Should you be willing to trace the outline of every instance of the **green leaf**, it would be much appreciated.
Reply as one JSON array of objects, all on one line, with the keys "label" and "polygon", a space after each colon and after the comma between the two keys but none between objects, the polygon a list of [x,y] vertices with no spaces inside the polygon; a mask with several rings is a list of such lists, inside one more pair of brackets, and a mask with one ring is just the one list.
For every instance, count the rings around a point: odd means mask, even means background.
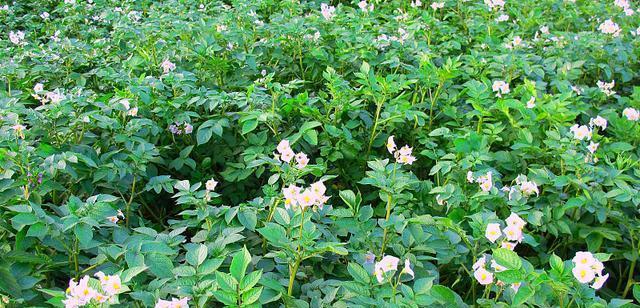
[{"label": "green leaf", "polygon": [[522,266],[522,262],[519,256],[514,252],[508,249],[502,248],[498,248],[493,250],[493,257],[497,263],[509,269],[518,269]]},{"label": "green leaf", "polygon": [[144,271],[149,267],[146,266],[135,266],[137,267],[132,267],[124,271],[123,272],[120,276],[122,281],[122,283],[127,283],[136,276]]},{"label": "green leaf", "polygon": [[258,282],[262,275],[262,270],[257,270],[259,271],[254,271],[251,273],[243,277],[240,282],[240,291],[243,292],[251,288]]},{"label": "green leaf", "polygon": [[150,271],[155,275],[160,278],[173,278],[173,274],[172,271],[174,267],[172,261],[166,256],[161,254],[155,253],[150,253],[145,256],[145,265],[147,265]]},{"label": "green leaf", "polygon": [[509,284],[521,282],[524,280],[524,273],[518,270],[504,270],[506,271],[496,272],[496,278],[506,284]]},{"label": "green leaf", "polygon": [[636,301],[640,302],[640,285],[637,284],[633,286],[633,296],[635,297]]},{"label": "green leaf", "polygon": [[284,247],[289,243],[289,239],[287,238],[285,229],[281,226],[277,224],[273,223],[267,223],[266,226],[258,230],[261,235],[266,238],[269,243],[277,247]]},{"label": "green leaf", "polygon": [[303,137],[309,144],[313,145],[317,145],[318,143],[318,136],[317,131],[313,130],[310,130],[304,133]]},{"label": "green leaf", "polygon": [[224,290],[232,291],[235,293],[238,283],[236,279],[232,276],[229,274],[220,272],[216,272],[215,277],[216,275],[216,280],[219,286]]},{"label": "green leaf", "polygon": [[352,262],[348,264],[347,269],[351,276],[357,281],[363,283],[368,284],[371,282],[371,278],[368,272],[360,265]]},{"label": "green leaf", "polygon": [[10,294],[14,297],[20,298],[22,295],[20,286],[17,281],[14,275],[9,271],[8,267],[0,265],[0,289],[6,294]]},{"label": "green leaf", "polygon": [[257,301],[259,298],[263,288],[261,287],[259,288],[251,289],[248,291],[242,294],[242,301],[244,305],[249,305]]},{"label": "green leaf", "polygon": [[549,261],[551,268],[557,271],[558,273],[562,274],[564,270],[564,266],[563,262],[561,258],[554,254],[552,254]]},{"label": "green leaf", "polygon": [[244,277],[247,267],[251,261],[251,257],[245,246],[243,248],[235,254],[232,260],[230,267],[230,273],[235,279],[239,281]]},{"label": "green leaf", "polygon": [[194,266],[198,266],[204,262],[207,257],[208,251],[207,246],[200,244],[197,248],[189,250],[186,254],[186,261],[190,264]]},{"label": "green leaf", "polygon": [[514,297],[512,306],[518,307],[523,305],[527,300],[533,296],[535,291],[530,287],[526,285],[525,286],[521,286],[518,291]]},{"label": "green leaf", "polygon": [[83,223],[77,223],[79,224],[75,225],[74,231],[76,236],[80,242],[80,243],[84,245],[88,245],[90,243],[93,238],[93,234],[91,226],[88,225]]},{"label": "green leaf", "polygon": [[455,297],[455,293],[450,289],[444,286],[440,285],[434,285],[431,289],[431,295],[438,301],[444,304],[455,305],[456,302]]},{"label": "green leaf", "polygon": [[213,292],[214,297],[219,301],[228,306],[233,306],[237,305],[237,299],[236,294],[232,291],[221,290],[217,290]]},{"label": "green leaf", "polygon": [[251,231],[255,231],[255,228],[257,224],[257,216],[255,212],[251,209],[246,209],[246,208],[240,210],[237,217],[241,224],[246,228]]},{"label": "green leaf", "polygon": [[258,120],[256,119],[252,119],[245,121],[242,126],[242,133],[243,135],[248,133],[256,129],[258,125]]}]

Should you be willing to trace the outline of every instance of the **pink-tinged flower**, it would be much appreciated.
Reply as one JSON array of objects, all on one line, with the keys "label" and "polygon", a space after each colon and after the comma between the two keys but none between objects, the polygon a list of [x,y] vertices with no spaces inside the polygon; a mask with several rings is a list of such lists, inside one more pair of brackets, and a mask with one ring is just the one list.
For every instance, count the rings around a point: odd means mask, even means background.
[{"label": "pink-tinged flower", "polygon": [[317,196],[313,192],[313,191],[309,189],[305,189],[302,193],[302,194],[298,195],[296,200],[299,206],[304,209],[305,208],[312,206],[316,201]]},{"label": "pink-tinged flower", "polygon": [[624,109],[622,114],[630,121],[638,121],[640,118],[640,111],[636,110],[638,109],[628,107]]},{"label": "pink-tinged flower", "polygon": [[125,215],[123,213],[120,209],[117,210],[117,214],[116,216],[118,217],[125,218]]},{"label": "pink-tinged flower", "polygon": [[285,139],[284,139],[280,141],[276,148],[279,153],[282,154],[282,153],[291,151],[291,149],[289,141]]},{"label": "pink-tinged flower", "polygon": [[484,268],[479,268],[474,272],[474,276],[478,282],[482,285],[487,285],[492,283],[493,281],[493,274],[488,271]]},{"label": "pink-tinged flower", "polygon": [[504,8],[505,2],[504,0],[484,0],[484,3],[488,6],[490,10],[500,10]]},{"label": "pink-tinged flower", "polygon": [[297,164],[297,168],[300,169],[306,167],[309,162],[309,160],[306,154],[301,152],[295,155],[295,159]]},{"label": "pink-tinged flower", "polygon": [[160,65],[163,70],[163,73],[167,74],[168,73],[176,69],[176,65],[167,59],[165,59]]},{"label": "pink-tinged flower", "polygon": [[535,96],[531,96],[531,97],[527,102],[526,107],[530,109],[534,108],[536,106],[535,103],[536,98]]},{"label": "pink-tinged flower", "polygon": [[533,194],[539,195],[539,191],[538,187],[536,183],[532,181],[523,181],[520,185],[520,189],[523,195],[527,196],[527,197]]},{"label": "pink-tinged flower", "polygon": [[576,266],[585,266],[592,267],[597,261],[593,255],[592,253],[588,252],[578,251],[580,252],[576,252],[576,254],[572,260],[572,262],[576,264]]},{"label": "pink-tinged flower", "polygon": [[115,224],[119,221],[119,218],[116,216],[108,216],[107,219],[111,222]]},{"label": "pink-tinged flower", "polygon": [[585,139],[590,140],[592,137],[592,131],[588,126],[584,125],[582,125],[574,124],[570,129],[570,130],[573,134],[575,139],[579,140],[583,140]]},{"label": "pink-tinged flower", "polygon": [[19,45],[23,45],[24,43],[23,41],[25,37],[25,35],[23,31],[15,31],[17,32],[11,31],[9,34],[9,40],[14,44]]},{"label": "pink-tinged flower", "polygon": [[216,187],[219,183],[219,182],[212,178],[205,183],[205,187],[207,191],[214,191]]},{"label": "pink-tinged flower", "polygon": [[443,2],[434,2],[431,4],[431,8],[435,11],[435,10],[444,8],[445,3]]},{"label": "pink-tinged flower", "polygon": [[411,276],[413,280],[414,277],[415,279],[415,275],[413,270],[411,269],[410,265],[410,261],[411,260],[407,259],[405,261],[404,267],[402,271],[402,273],[405,273]]},{"label": "pink-tinged flower", "polygon": [[483,256],[477,260],[472,266],[472,268],[474,271],[480,268],[484,268],[486,264],[486,258],[487,257]]},{"label": "pink-tinged flower", "polygon": [[592,281],[595,277],[595,273],[593,269],[591,267],[582,265],[576,265],[572,270],[572,272],[575,278],[581,283],[588,283]]},{"label": "pink-tinged flower", "polygon": [[394,155],[396,159],[397,162],[403,164],[408,165],[406,164],[411,165],[416,159],[415,157],[411,155],[412,153],[412,148],[406,145],[405,146],[398,150]]},{"label": "pink-tinged flower", "polygon": [[134,107],[130,109],[129,109],[127,113],[127,115],[135,117],[136,115],[137,117],[138,111],[138,107]]},{"label": "pink-tinged flower", "polygon": [[376,265],[376,267],[379,267],[384,272],[394,271],[398,269],[399,258],[392,256],[387,255],[382,258]]},{"label": "pink-tinged flower", "polygon": [[412,8],[416,8],[422,6],[422,2],[419,0],[413,0],[410,5]]},{"label": "pink-tinged flower", "polygon": [[608,83],[603,81],[598,81],[597,84],[598,88],[607,96],[610,96],[616,93],[616,92],[612,90],[615,86],[615,80],[612,80],[612,81]]},{"label": "pink-tinged flower", "polygon": [[496,92],[496,96],[498,97],[502,97],[503,94],[506,94],[510,92],[509,85],[509,84],[501,80],[498,80],[493,82],[492,87],[493,92]]},{"label": "pink-tinged flower", "polygon": [[286,151],[282,153],[281,152],[280,159],[285,162],[290,163],[293,158],[294,158],[295,154],[290,148],[289,151]]},{"label": "pink-tinged flower", "polygon": [[509,249],[509,250],[513,251],[515,247],[517,244],[517,242],[513,242],[503,241],[501,244],[501,248]]},{"label": "pink-tinged flower", "polygon": [[467,180],[469,183],[473,183],[474,181],[473,173],[472,171],[468,171],[467,174]]},{"label": "pink-tinged flower", "polygon": [[592,128],[594,126],[599,127],[603,130],[605,130],[607,127],[608,121],[604,118],[598,115],[596,118],[591,118],[589,124]]},{"label": "pink-tinged flower", "polygon": [[191,124],[187,123],[185,123],[184,126],[184,130],[185,134],[189,134],[192,133],[193,129],[193,126]]},{"label": "pink-tinged flower", "polygon": [[97,291],[88,285],[89,280],[89,276],[84,276],[78,283],[76,287],[71,290],[71,295],[78,299],[79,303],[84,304],[88,303],[97,293]]},{"label": "pink-tinged flower", "polygon": [[331,20],[335,15],[335,10],[336,10],[334,6],[327,5],[326,3],[322,3],[321,6],[321,15],[327,20]]},{"label": "pink-tinged flower", "polygon": [[312,184],[311,183],[311,187],[310,187],[313,192],[314,193],[319,196],[322,195],[324,195],[326,191],[326,187],[323,182],[324,181],[319,181]]},{"label": "pink-tinged flower", "polygon": [[124,106],[125,110],[129,110],[130,108],[130,103],[128,99],[124,99],[120,101],[120,105],[121,104]]},{"label": "pink-tinged flower", "polygon": [[592,154],[594,154],[598,148],[599,144],[600,143],[595,143],[591,141],[589,145],[587,147],[588,151]]},{"label": "pink-tinged flower", "polygon": [[543,26],[540,28],[540,32],[543,34],[549,34],[549,27],[547,26]]},{"label": "pink-tinged flower", "polygon": [[24,132],[26,129],[27,128],[23,125],[19,124],[16,124],[12,126],[12,128],[18,137],[24,139]]},{"label": "pink-tinged flower", "polygon": [[481,176],[476,179],[476,182],[480,184],[479,185],[482,191],[487,192],[488,192],[492,189],[493,185],[492,176],[492,172],[488,171],[486,174]]},{"label": "pink-tinged flower", "polygon": [[387,149],[390,154],[394,154],[395,151],[397,147],[394,141],[394,136],[392,135],[388,137],[386,145]]},{"label": "pink-tinged flower", "polygon": [[364,12],[373,12],[374,8],[374,4],[369,4],[364,0],[363,0],[358,3],[358,7]]},{"label": "pink-tinged flower", "polygon": [[492,258],[491,263],[491,268],[496,272],[501,272],[506,270],[507,268],[499,264],[494,260]]},{"label": "pink-tinged flower", "polygon": [[503,232],[506,238],[510,241],[520,242],[523,240],[523,236],[522,229],[517,227],[518,226],[510,225],[503,230]]},{"label": "pink-tinged flower", "polygon": [[489,223],[485,231],[485,237],[490,241],[493,243],[502,235],[500,228],[500,225],[497,223]]},{"label": "pink-tinged flower", "polygon": [[629,4],[628,0],[615,0],[614,3],[614,5],[623,9],[631,8],[630,7],[630,2]]},{"label": "pink-tinged flower", "polygon": [[43,92],[44,91],[44,87],[42,83],[36,83],[34,86],[33,91],[37,93]]},{"label": "pink-tinged flower", "polygon": [[607,275],[596,277],[594,282],[591,286],[592,288],[597,290],[601,288],[607,280],[609,276],[609,274],[605,274]]},{"label": "pink-tinged flower", "polygon": [[525,228],[523,227],[527,224],[526,223],[519,215],[515,213],[511,213],[509,217],[505,220],[508,225],[511,226],[515,226],[520,229]]},{"label": "pink-tinged flower", "polygon": [[99,303],[104,303],[109,300],[109,297],[106,296],[99,293],[97,293],[94,297],[95,300]]},{"label": "pink-tinged flower", "polygon": [[518,291],[521,285],[521,282],[517,282],[510,285],[511,289],[515,292],[519,292]]},{"label": "pink-tinged flower", "polygon": [[610,34],[614,37],[618,37],[620,35],[621,31],[620,27],[614,22],[610,19],[606,19],[603,23],[599,25],[598,30],[605,34]]},{"label": "pink-tinged flower", "polygon": [[287,187],[288,188],[283,188],[283,194],[285,199],[284,202],[285,208],[288,209],[294,207],[298,205],[298,203],[297,199],[301,191],[301,187],[292,184]]},{"label": "pink-tinged flower", "polygon": [[179,298],[181,299],[174,298],[173,297],[171,301],[165,300],[161,300],[161,299],[156,303],[155,308],[189,308],[188,302],[190,299],[186,297],[184,298]]}]

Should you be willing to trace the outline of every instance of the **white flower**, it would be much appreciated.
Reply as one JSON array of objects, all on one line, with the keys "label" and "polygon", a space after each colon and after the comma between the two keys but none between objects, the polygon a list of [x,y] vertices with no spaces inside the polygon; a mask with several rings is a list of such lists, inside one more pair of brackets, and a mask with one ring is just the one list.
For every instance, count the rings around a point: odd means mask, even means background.
[{"label": "white flower", "polygon": [[591,141],[589,145],[587,147],[588,151],[592,154],[594,154],[598,148],[599,144],[600,143],[595,143]]},{"label": "white flower", "polygon": [[415,157],[411,155],[412,153],[412,148],[407,145],[405,145],[394,154],[395,157],[398,163],[411,165],[416,159]]},{"label": "white flower", "polygon": [[501,22],[508,21],[509,19],[509,15],[505,14],[500,14],[502,15],[499,15],[496,19],[497,22]]},{"label": "white flower", "polygon": [[540,32],[543,34],[549,34],[549,27],[547,26],[543,26],[540,28]]},{"label": "white flower", "polygon": [[364,0],[363,0],[358,3],[358,7],[364,12],[373,12],[374,8],[374,4],[369,4]]},{"label": "white flower", "polygon": [[526,223],[520,216],[515,213],[511,213],[510,216],[504,221],[510,226],[515,226],[516,228],[523,229],[526,224]]},{"label": "white flower", "polygon": [[484,0],[484,3],[488,6],[490,10],[500,10],[504,8],[505,2],[504,0]]},{"label": "white flower", "polygon": [[638,109],[628,107],[624,109],[622,114],[630,121],[638,121],[640,118],[640,111],[636,110]]},{"label": "white flower", "polygon": [[612,82],[607,83],[603,81],[598,81],[597,84],[598,88],[607,96],[610,96],[616,93],[616,92],[612,90],[614,88],[615,84],[615,80],[610,81]]},{"label": "white flower", "polygon": [[492,258],[491,262],[491,266],[494,271],[499,272],[505,271],[507,268],[499,264],[494,260]]},{"label": "white flower", "polygon": [[531,96],[531,97],[527,102],[526,107],[530,109],[534,108],[536,106],[535,103],[536,98],[535,96]]},{"label": "white flower", "polygon": [[503,231],[504,234],[506,238],[510,241],[521,242],[523,238],[523,236],[522,229],[514,225],[508,225]]},{"label": "white flower", "polygon": [[433,2],[431,5],[431,7],[434,11],[438,9],[444,8],[445,3],[443,2]]},{"label": "white flower", "polygon": [[40,14],[40,16],[41,18],[47,20],[45,19],[49,19],[50,15],[48,12],[44,12]]},{"label": "white flower", "polygon": [[163,73],[168,73],[176,69],[176,65],[167,59],[165,59],[160,65],[163,70]]},{"label": "white flower", "polygon": [[405,265],[402,271],[402,273],[405,273],[409,275],[413,278],[415,278],[415,275],[413,270],[411,269],[410,265],[410,260],[408,259],[405,260]]},{"label": "white flower", "polygon": [[108,216],[107,219],[111,222],[115,224],[119,221],[119,218],[116,216]]},{"label": "white flower", "polygon": [[576,254],[572,260],[572,262],[576,264],[576,266],[586,266],[590,267],[594,265],[597,261],[593,255],[592,253],[579,251]]},{"label": "white flower", "polygon": [[474,276],[478,282],[482,285],[487,285],[493,282],[493,274],[488,271],[484,268],[481,267],[476,270],[475,269]]},{"label": "white flower", "polygon": [[575,124],[570,129],[570,130],[573,134],[575,139],[580,140],[585,140],[583,139],[591,140],[592,135],[592,131],[588,126]]},{"label": "white flower", "polygon": [[297,164],[297,168],[300,169],[304,168],[309,162],[309,160],[306,154],[301,152],[295,155],[295,159]]},{"label": "white flower", "polygon": [[473,173],[472,171],[468,171],[467,174],[467,180],[469,183],[473,183],[474,182]]},{"label": "white flower", "polygon": [[382,283],[384,280],[384,273],[391,271],[396,271],[398,266],[399,260],[397,257],[389,256],[384,256],[381,260],[374,265],[374,273],[379,283]]},{"label": "white flower", "polygon": [[19,31],[13,32],[15,31],[10,31],[9,36],[9,40],[14,44],[18,45],[22,45],[25,37],[25,33],[23,31]]},{"label": "white flower", "polygon": [[212,178],[205,183],[205,187],[207,191],[214,191],[216,187],[219,183],[219,182]]},{"label": "white flower", "polygon": [[479,185],[482,191],[487,192],[488,192],[492,189],[493,185],[492,176],[492,172],[488,171],[486,174],[481,176],[476,179],[476,182],[480,184]]},{"label": "white flower", "polygon": [[598,30],[605,34],[612,34],[613,36],[614,37],[618,37],[620,35],[621,31],[620,27],[614,22],[610,19],[606,19],[603,23],[599,25]]},{"label": "white flower", "polygon": [[419,0],[416,0],[412,1],[410,5],[412,8],[416,8],[422,6],[422,2]]},{"label": "white flower", "polygon": [[326,3],[322,3],[321,6],[321,13],[323,17],[327,20],[331,20],[335,15],[335,10],[336,10],[334,6],[327,5]]},{"label": "white flower", "polygon": [[509,250],[513,251],[515,247],[517,244],[517,242],[513,242],[503,241],[501,244],[501,248],[509,249]]},{"label": "white flower", "polygon": [[605,130],[607,127],[608,121],[604,118],[598,115],[596,118],[591,118],[590,121],[589,125],[592,127],[594,126],[599,127],[603,130]]},{"label": "white flower", "polygon": [[502,235],[500,228],[500,225],[497,223],[489,223],[485,231],[485,237],[490,241],[493,243]]},{"label": "white flower", "polygon": [[493,92],[496,92],[496,96],[498,97],[502,97],[502,94],[510,93],[509,84],[501,80],[498,80],[493,82],[492,87]]},{"label": "white flower", "polygon": [[392,135],[388,137],[386,145],[387,149],[390,154],[393,154],[395,151],[397,147],[394,141],[394,136]]},{"label": "white flower", "polygon": [[536,183],[532,181],[525,181],[520,184],[520,189],[523,195],[528,196],[532,195],[533,194],[539,195],[539,191],[538,187]]},{"label": "white flower", "polygon": [[316,201],[317,196],[313,191],[309,189],[305,189],[303,193],[297,196],[296,200],[298,205],[304,209],[304,208],[312,206]]},{"label": "white flower", "polygon": [[477,260],[472,266],[472,268],[474,271],[480,268],[484,268],[486,264],[486,258],[487,257],[483,256]]},{"label": "white flower", "polygon": [[604,284],[608,278],[609,276],[609,274],[605,274],[607,275],[596,277],[594,283],[590,286],[594,289],[600,289]]},{"label": "white flower", "polygon": [[126,113],[130,116],[134,116],[133,117],[137,116],[138,111],[138,107],[136,107],[129,109],[130,110]]},{"label": "white flower", "polygon": [[591,267],[582,265],[576,265],[572,270],[572,272],[574,276],[579,282],[584,283],[588,283],[592,281],[595,277],[595,273],[593,269]]}]

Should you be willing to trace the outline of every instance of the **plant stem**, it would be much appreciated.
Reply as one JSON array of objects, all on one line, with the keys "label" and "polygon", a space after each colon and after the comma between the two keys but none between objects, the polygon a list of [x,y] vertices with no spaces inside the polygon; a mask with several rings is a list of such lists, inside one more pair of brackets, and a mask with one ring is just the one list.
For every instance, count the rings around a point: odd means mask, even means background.
[{"label": "plant stem", "polygon": [[374,103],[375,102],[377,107],[376,108],[375,119],[374,124],[369,142],[367,150],[367,154],[366,156],[367,158],[369,154],[374,140],[376,135],[377,126],[378,126],[379,117],[384,101],[378,102],[374,99]]},{"label": "plant stem", "polygon": [[130,217],[130,206],[132,202],[133,198],[135,194],[136,179],[135,174],[133,180],[132,184],[130,197],[126,205],[126,225],[127,229],[129,227]]},{"label": "plant stem", "polygon": [[296,260],[292,269],[290,266],[290,274],[288,288],[288,295],[291,296],[293,289],[293,284],[299,267],[302,260],[302,245],[301,241],[303,232],[304,221],[304,217],[305,209],[302,209],[301,218],[300,228],[299,230],[298,245],[296,253]]}]

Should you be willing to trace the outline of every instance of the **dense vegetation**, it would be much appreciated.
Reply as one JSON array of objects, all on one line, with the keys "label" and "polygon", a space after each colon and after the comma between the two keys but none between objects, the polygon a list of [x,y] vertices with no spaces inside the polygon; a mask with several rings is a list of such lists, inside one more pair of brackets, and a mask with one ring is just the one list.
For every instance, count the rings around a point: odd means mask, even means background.
[{"label": "dense vegetation", "polygon": [[293,307],[462,307],[466,306],[607,307],[636,306],[640,300],[640,192],[640,86],[640,11],[628,0],[441,0],[344,1],[248,0],[214,1],[182,0],[45,0],[10,2],[0,8],[0,307],[62,306],[181,307],[246,306]]}]

